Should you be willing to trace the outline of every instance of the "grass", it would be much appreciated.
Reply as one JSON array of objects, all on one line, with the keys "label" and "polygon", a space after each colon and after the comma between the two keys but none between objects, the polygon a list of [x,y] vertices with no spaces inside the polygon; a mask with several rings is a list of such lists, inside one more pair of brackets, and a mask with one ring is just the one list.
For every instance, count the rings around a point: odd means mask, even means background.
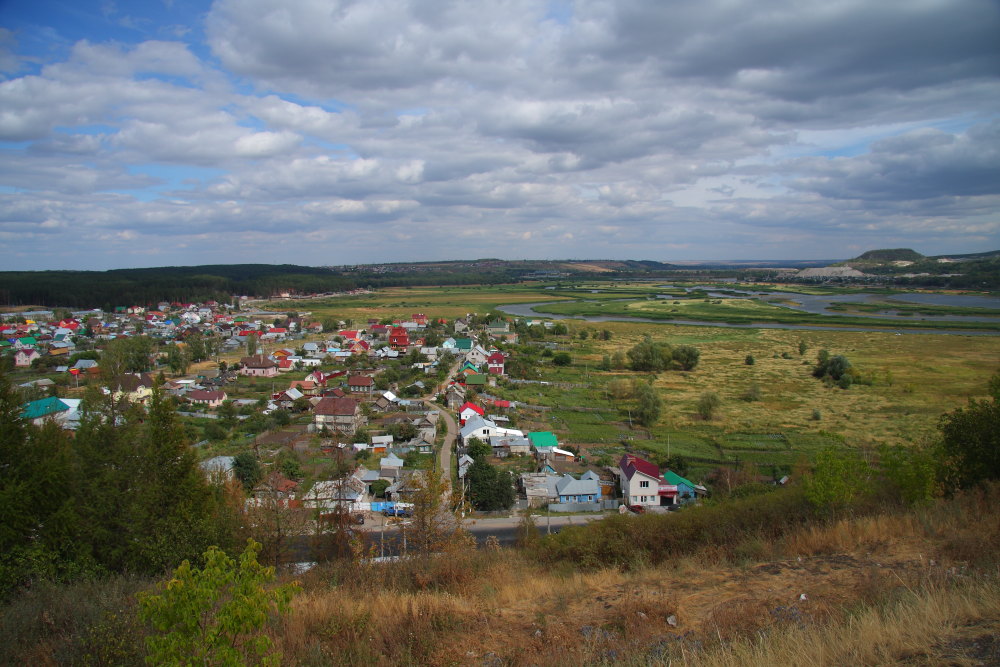
[{"label": "grass", "polygon": [[[325,564],[299,577],[303,586],[286,621],[267,630],[287,665],[394,665],[509,664],[513,665],[648,664],[748,665],[797,664],[990,664],[1000,608],[998,566],[1000,488],[991,487],[911,510],[870,505],[835,521],[808,519],[799,512],[794,488],[783,498],[775,494],[663,516],[617,516],[543,540],[537,551],[475,550],[457,543],[444,554],[385,564],[356,560]],[[135,619],[134,594],[153,582],[120,578],[65,587],[38,586],[5,607],[0,615],[0,662],[7,664],[139,664],[144,658],[145,629]],[[594,561],[586,554],[604,549],[612,554]]]},{"label": "grass", "polygon": [[[1000,321],[992,322],[910,320],[904,322],[885,318],[817,315],[794,310],[758,299],[745,299],[715,298],[674,300],[645,298],[637,300],[611,300],[605,301],[579,300],[570,302],[549,304],[540,310],[548,313],[573,316],[637,317],[658,320],[690,320],[742,325],[768,323],[837,327],[841,326],[882,327],[890,329],[908,328],[981,330],[992,331],[1000,329]],[[970,309],[938,306],[935,314],[967,315]]]}]

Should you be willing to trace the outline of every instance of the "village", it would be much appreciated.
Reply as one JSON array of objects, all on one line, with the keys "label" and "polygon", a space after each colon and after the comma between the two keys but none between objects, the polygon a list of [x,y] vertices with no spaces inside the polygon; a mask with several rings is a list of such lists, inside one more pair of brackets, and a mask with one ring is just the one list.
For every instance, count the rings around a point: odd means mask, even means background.
[{"label": "village", "polygon": [[[308,314],[259,311],[250,302],[235,306],[210,302],[203,304],[161,303],[155,309],[120,307],[113,313],[32,311],[6,315],[0,329],[6,359],[25,397],[22,416],[38,425],[51,420],[71,430],[79,423],[83,389],[95,385],[113,399],[135,405],[146,404],[156,386],[176,404],[207,476],[241,482],[249,505],[303,515],[302,531],[308,522],[348,515],[359,526],[406,524],[420,475],[429,470],[462,492],[470,517],[514,516],[531,511],[597,517],[606,512],[656,512],[673,510],[706,494],[705,487],[629,452],[613,463],[592,461],[533,420],[519,429],[523,405],[495,396],[495,387],[511,381],[507,372],[519,340],[518,328],[532,327],[554,340],[534,342],[555,350],[566,327],[550,321],[514,321],[475,315],[449,320],[414,312],[408,320],[317,321]],[[142,368],[121,366],[104,352],[114,346],[135,346]]]}]

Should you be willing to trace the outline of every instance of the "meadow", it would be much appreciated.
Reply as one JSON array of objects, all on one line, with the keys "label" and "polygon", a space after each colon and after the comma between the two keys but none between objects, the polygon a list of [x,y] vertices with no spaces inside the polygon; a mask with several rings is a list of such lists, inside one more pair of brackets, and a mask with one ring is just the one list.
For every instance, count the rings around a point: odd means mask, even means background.
[{"label": "meadow", "polygon": [[[690,460],[694,478],[721,464],[753,463],[765,472],[784,472],[832,443],[870,450],[881,444],[920,444],[934,439],[939,416],[985,394],[987,379],[1000,368],[1000,339],[992,336],[929,334],[896,336],[895,331],[818,331],[688,326],[665,323],[565,321],[570,334],[546,338],[572,355],[569,367],[555,366],[548,357],[532,356],[540,384],[505,384],[489,390],[494,395],[544,409],[521,408],[511,417],[523,430],[553,430],[563,445],[578,448],[591,461],[620,455],[626,445],[654,456],[682,455]],[[592,289],[607,289],[599,296],[622,298],[622,293],[664,292],[664,288],[647,283],[592,283],[547,291],[546,285],[440,288],[436,287],[388,289],[363,297],[296,304],[318,316],[352,320],[357,326],[371,318],[406,318],[416,312],[446,318],[492,312],[498,305],[564,298],[567,310],[581,306],[574,296],[593,296]],[[693,371],[668,371],[651,376],[626,370],[599,371],[603,357],[625,352],[647,336],[674,345],[694,345],[701,353],[699,364]],[[617,394],[615,386],[638,378],[651,382],[665,403],[659,421],[646,428],[630,417],[635,401]],[[819,350],[846,356],[864,382],[845,390],[828,386],[811,375]],[[703,319],[709,307],[718,313],[732,302],[745,309],[778,309],[765,303],[723,299],[721,304],[690,299],[677,301],[691,310],[693,319]],[[711,420],[698,414],[698,400],[706,391],[717,394],[722,403]],[[678,307],[670,300],[642,301],[638,305]],[[509,349],[514,356],[526,353],[523,346]],[[602,299],[599,303],[617,306],[625,302]],[[611,340],[601,340],[597,333],[608,331]]]}]

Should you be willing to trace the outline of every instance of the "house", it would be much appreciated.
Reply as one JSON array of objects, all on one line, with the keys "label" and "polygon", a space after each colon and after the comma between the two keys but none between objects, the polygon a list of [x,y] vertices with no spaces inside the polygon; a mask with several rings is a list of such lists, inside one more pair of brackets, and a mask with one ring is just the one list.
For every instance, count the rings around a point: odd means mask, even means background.
[{"label": "house", "polygon": [[306,380],[291,381],[289,389],[295,389],[301,392],[305,396],[317,396],[319,393],[319,385],[313,380],[308,379]]},{"label": "house", "polygon": [[528,501],[529,506],[536,507],[542,506],[551,502],[555,502],[559,499],[557,485],[561,478],[556,475],[545,472],[537,472],[535,473],[522,473],[519,478],[519,484]]},{"label": "house", "polygon": [[409,345],[409,334],[406,328],[400,327],[393,327],[389,333],[389,345],[396,349],[405,348]]},{"label": "house", "polygon": [[487,324],[486,329],[487,334],[491,336],[497,336],[508,333],[510,332],[510,328],[507,322],[500,320],[495,320]]},{"label": "house", "polygon": [[465,376],[464,383],[467,387],[477,387],[481,388],[487,385],[488,381],[487,375],[477,374]]},{"label": "house", "polygon": [[486,363],[489,355],[485,349],[478,345],[466,352],[465,359],[478,367]]},{"label": "house", "polygon": [[204,405],[210,408],[218,408],[228,398],[226,392],[221,390],[216,391],[200,390],[194,390],[188,394],[188,398],[193,404],[200,405]]},{"label": "house", "polygon": [[504,375],[505,356],[500,352],[492,352],[487,359],[487,369],[489,374],[494,375]]},{"label": "house", "polygon": [[393,444],[394,438],[392,435],[386,434],[388,435],[371,436],[371,447],[374,453],[379,454],[385,454]]},{"label": "house", "polygon": [[394,409],[398,399],[392,392],[388,391],[384,392],[376,398],[372,405],[375,410],[385,412]]},{"label": "house", "polygon": [[504,435],[500,436],[491,436],[488,441],[493,449],[494,455],[501,459],[511,455],[520,455],[529,454],[531,447],[530,442],[525,436],[517,436]]},{"label": "house", "polygon": [[673,485],[677,487],[677,502],[681,504],[692,502],[698,498],[707,495],[707,491],[706,487],[693,483],[670,470],[666,470],[663,474],[664,481],[669,485]]},{"label": "house", "polygon": [[529,432],[527,436],[530,441],[532,446],[538,451],[549,451],[554,448],[558,448],[558,441],[555,433],[544,431],[546,432]]},{"label": "house", "polygon": [[493,422],[478,415],[475,415],[466,422],[465,426],[461,429],[460,433],[461,441],[466,446],[471,438],[476,438],[484,442],[488,442],[490,437],[495,436],[524,436],[520,430],[499,427]]},{"label": "house", "polygon": [[351,393],[362,393],[370,396],[374,388],[374,383],[372,377],[361,375],[348,377],[348,388]]},{"label": "house", "polygon": [[455,384],[451,384],[446,391],[447,405],[449,409],[455,409],[461,406],[465,401],[466,391],[464,385]]},{"label": "house", "polygon": [[22,406],[21,417],[26,420],[30,421],[36,425],[40,425],[50,418],[60,422],[71,409],[63,400],[56,397],[48,397],[27,403]]},{"label": "house", "polygon": [[461,424],[465,424],[467,420],[476,415],[481,417],[485,416],[485,410],[482,408],[470,402],[466,402],[460,407],[458,412]]},{"label": "house", "polygon": [[364,418],[358,409],[358,403],[350,398],[323,397],[314,408],[314,427],[319,430],[325,428],[329,430],[351,435],[364,424]]},{"label": "house", "polygon": [[245,376],[262,377],[275,377],[278,373],[278,365],[266,356],[260,354],[249,357],[242,358],[240,362],[242,366],[240,373]]},{"label": "house", "polygon": [[140,403],[145,401],[148,397],[152,395],[152,391],[155,384],[155,379],[148,373],[140,374],[127,374],[114,378],[109,385],[109,389],[116,399],[124,398],[133,403]]},{"label": "house", "polygon": [[676,504],[678,491],[677,486],[669,484],[662,477],[657,466],[632,454],[624,454],[620,460],[618,473],[623,496],[626,504],[647,506],[670,505]]},{"label": "house", "polygon": [[303,507],[310,509],[332,511],[338,508],[349,508],[354,504],[363,501],[368,486],[357,473],[338,480],[326,480],[318,481],[303,495]]},{"label": "house", "polygon": [[579,480],[566,473],[557,483],[556,487],[559,503],[582,503],[599,502],[601,498],[601,489],[599,477],[591,472],[591,476],[584,474]]},{"label": "house", "polygon": [[466,454],[460,457],[458,461],[458,474],[459,478],[464,478],[469,468],[474,462],[473,458]]},{"label": "house", "polygon": [[468,319],[460,318],[455,320],[454,327],[454,331],[456,334],[468,331],[469,327]]},{"label": "house", "polygon": [[389,480],[391,482],[398,480],[401,476],[401,472],[404,465],[404,461],[392,453],[390,453],[381,459],[379,467],[380,471],[380,478]]},{"label": "house", "polygon": [[25,347],[17,350],[15,354],[15,367],[30,367],[33,361],[41,357],[41,355],[36,348]]},{"label": "house", "polygon": [[200,463],[200,467],[211,480],[220,477],[226,479],[233,479],[235,472],[235,457],[231,456],[216,456]]}]

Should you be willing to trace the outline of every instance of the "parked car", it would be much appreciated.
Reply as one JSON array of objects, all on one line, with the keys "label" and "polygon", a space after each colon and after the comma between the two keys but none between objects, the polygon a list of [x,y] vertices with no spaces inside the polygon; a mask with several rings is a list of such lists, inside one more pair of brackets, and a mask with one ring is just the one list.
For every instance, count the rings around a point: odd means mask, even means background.
[{"label": "parked car", "polygon": [[383,515],[387,517],[412,517],[412,509],[408,508],[400,507],[396,507],[394,508],[388,508],[383,511]]},{"label": "parked car", "polygon": [[627,508],[630,511],[637,514],[642,514],[646,513],[646,507],[642,505],[628,505]]}]

